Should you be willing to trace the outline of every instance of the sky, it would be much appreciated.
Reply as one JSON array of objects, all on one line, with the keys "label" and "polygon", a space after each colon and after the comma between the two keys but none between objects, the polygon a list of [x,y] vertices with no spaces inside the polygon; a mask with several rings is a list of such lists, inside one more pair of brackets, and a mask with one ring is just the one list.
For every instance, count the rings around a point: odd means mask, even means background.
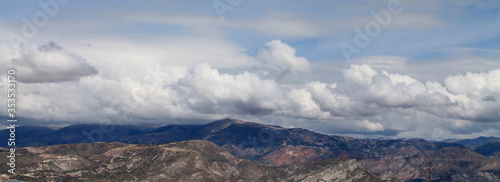
[{"label": "sky", "polygon": [[304,128],[323,133],[372,138],[423,138],[433,140],[487,136],[500,136],[500,2],[495,0],[450,0],[436,1],[388,0],[357,0],[353,1],[331,0],[258,0],[112,1],[32,0],[28,1],[0,1],[0,104],[0,116],[7,117],[7,69],[16,69],[16,112],[20,120],[19,125],[62,126],[81,123],[151,125],[182,124],[201,124],[227,117],[266,124]]}]

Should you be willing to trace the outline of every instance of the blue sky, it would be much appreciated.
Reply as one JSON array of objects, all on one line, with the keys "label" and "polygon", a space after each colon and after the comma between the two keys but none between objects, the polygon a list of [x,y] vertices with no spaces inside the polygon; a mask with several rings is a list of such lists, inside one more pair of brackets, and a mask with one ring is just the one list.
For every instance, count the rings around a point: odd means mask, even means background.
[{"label": "blue sky", "polygon": [[[388,1],[360,0],[356,1],[322,0],[227,1],[223,0],[205,1],[198,0],[178,1],[104,1],[78,1],[35,0],[31,1],[0,1],[0,44],[0,66],[18,69],[20,83],[19,114],[28,120],[27,124],[38,124],[62,126],[75,123],[158,124],[181,123],[202,123],[226,117],[238,118],[258,122],[308,128],[316,131],[366,137],[421,137],[430,139],[459,138],[486,135],[498,135],[500,128],[500,87],[496,82],[500,82],[500,3],[496,1],[461,0],[457,1]],[[37,21],[36,32],[26,32],[26,25]],[[6,81],[3,77],[1,88],[5,88]]]}]

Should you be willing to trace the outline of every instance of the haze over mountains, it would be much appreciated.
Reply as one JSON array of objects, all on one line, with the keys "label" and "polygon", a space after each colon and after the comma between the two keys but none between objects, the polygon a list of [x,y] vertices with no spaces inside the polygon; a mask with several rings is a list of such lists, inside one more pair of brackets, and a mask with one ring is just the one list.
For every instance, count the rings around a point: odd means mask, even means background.
[{"label": "haze over mountains", "polygon": [[[493,140],[479,145],[467,146],[458,143],[438,142],[418,139],[378,140],[325,135],[298,128],[285,128],[231,119],[225,119],[202,125],[171,125],[155,128],[146,128],[137,126],[109,125],[75,125],[57,129],[29,126],[22,126],[18,128],[17,144],[24,147],[54,145],[46,147],[32,147],[24,149],[19,155],[31,156],[28,160],[48,161],[44,163],[24,161],[19,166],[27,165],[32,167],[23,169],[28,174],[35,178],[45,175],[56,177],[70,177],[82,180],[81,174],[90,174],[98,179],[108,179],[105,175],[118,176],[125,169],[133,171],[143,164],[127,167],[109,161],[109,152],[118,148],[124,152],[135,153],[143,159],[160,155],[159,151],[148,154],[139,154],[141,150],[149,151],[153,148],[164,148],[171,145],[163,143],[202,140],[207,142],[193,141],[201,145],[190,145],[189,150],[207,151],[203,146],[213,146],[219,153],[227,151],[224,165],[229,165],[234,169],[230,175],[221,175],[217,178],[210,177],[212,173],[223,173],[214,171],[203,173],[199,179],[220,179],[235,181],[262,181],[267,176],[266,180],[271,181],[306,179],[305,176],[318,176],[318,178],[309,178],[317,180],[329,173],[325,171],[341,168],[346,169],[348,173],[354,175],[353,181],[379,178],[383,180],[427,180],[427,165],[432,161],[433,181],[495,181],[500,179],[500,142]],[[271,170],[277,170],[278,176],[263,175],[262,171],[256,170],[255,175],[242,172],[241,159],[249,160],[243,164],[258,166],[282,166]],[[153,174],[176,180],[189,180],[195,173],[182,177],[175,177],[160,170]],[[97,160],[104,164],[115,166],[107,170],[91,165],[83,165],[82,161],[93,161]],[[75,160],[79,173],[60,164],[61,160]],[[39,151],[51,151],[54,150],[74,151],[67,154],[61,153],[46,154],[56,156],[49,159]],[[104,144],[80,144],[94,142],[119,142],[131,144],[113,143],[108,147]],[[210,161],[214,156],[206,154],[201,157]],[[344,177],[332,176],[323,179],[348,179]],[[137,180],[132,173],[126,179],[132,181]],[[0,136],[7,136],[8,132],[2,129]],[[174,161],[164,161],[161,165],[170,165]],[[129,156],[124,161],[139,160]],[[310,172],[297,173],[308,168]],[[27,157],[19,157],[20,161]],[[185,171],[180,166],[179,171]],[[129,148],[135,150],[129,152]]]}]

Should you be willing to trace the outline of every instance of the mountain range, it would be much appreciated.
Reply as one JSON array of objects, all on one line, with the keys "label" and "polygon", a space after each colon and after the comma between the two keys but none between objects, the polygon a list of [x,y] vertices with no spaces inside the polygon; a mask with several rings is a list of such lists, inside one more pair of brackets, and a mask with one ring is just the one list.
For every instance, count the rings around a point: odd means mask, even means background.
[{"label": "mountain range", "polygon": [[[44,152],[37,153],[33,151],[76,150],[75,154],[54,153],[53,167],[40,166],[24,170],[31,181],[42,175],[48,175],[55,178],[71,176],[68,172],[87,174],[82,176],[94,176],[98,179],[109,179],[102,175],[127,176],[124,171],[137,169],[140,165],[128,167],[124,164],[133,162],[133,157],[124,158],[126,162],[115,170],[88,165],[78,168],[86,172],[77,172],[73,169],[65,170],[56,161],[60,159],[74,160],[77,167],[83,165],[82,161],[96,161],[104,162],[99,166],[111,164],[108,153],[115,150],[134,150],[139,157],[146,159],[149,154],[141,154],[141,150],[149,151],[155,149],[150,157],[161,156],[158,148],[168,148],[175,145],[190,146],[189,150],[201,152],[209,150],[201,146],[212,146],[217,154],[209,152],[197,158],[209,161],[219,159],[222,152],[226,158],[220,164],[224,163],[231,172],[211,170],[200,173],[200,179],[212,180],[213,174],[224,174],[220,179],[227,181],[316,181],[320,180],[333,181],[387,180],[392,181],[426,181],[430,168],[432,181],[500,181],[500,143],[494,140],[471,147],[458,143],[429,141],[421,139],[406,139],[388,140],[358,139],[350,137],[322,134],[299,128],[286,128],[231,119],[224,119],[202,125],[169,125],[161,127],[143,127],[128,125],[74,125],[58,129],[44,127],[22,126],[17,128],[16,145],[23,147],[24,154],[34,160],[48,160]],[[177,177],[155,170],[155,175],[171,177],[173,181],[190,181],[184,177]],[[330,175],[341,168],[348,168],[348,171],[339,175]],[[258,166],[253,168],[254,173],[250,174],[242,166]],[[141,181],[132,177],[136,173],[130,173],[128,181]],[[2,129],[0,136],[8,136],[9,132]],[[272,171],[275,175],[260,173],[263,171]],[[161,162],[163,166],[176,160]],[[25,165],[37,165],[35,161],[29,162]],[[215,169],[212,165],[206,164],[208,168]],[[184,142],[200,144],[195,146]],[[101,156],[95,159],[87,156]],[[74,179],[82,179],[77,174]],[[183,171],[180,165],[178,171]],[[194,174],[189,173],[188,178]]]},{"label": "mountain range", "polygon": [[[377,176],[365,169],[355,159],[340,158],[318,161],[296,165],[277,167],[258,165],[249,161],[235,157],[214,143],[201,140],[191,140],[180,142],[156,145],[113,143],[100,143],[69,144],[38,147],[29,147],[20,149],[17,154],[23,157],[17,165],[22,166],[17,172],[24,175],[14,176],[23,181],[118,181],[122,182],[133,181],[183,181],[187,182],[198,181],[214,182],[227,181],[345,181],[375,182],[382,181]],[[0,151],[4,156],[9,154],[5,149]],[[1,165],[0,170],[7,170],[7,166]],[[85,150],[80,152],[74,148]]]},{"label": "mountain range", "polygon": [[492,141],[500,141],[500,138],[491,136],[489,137],[479,136],[481,137],[470,139],[451,139],[445,140],[446,142],[457,143],[467,146],[476,146],[488,143]]}]

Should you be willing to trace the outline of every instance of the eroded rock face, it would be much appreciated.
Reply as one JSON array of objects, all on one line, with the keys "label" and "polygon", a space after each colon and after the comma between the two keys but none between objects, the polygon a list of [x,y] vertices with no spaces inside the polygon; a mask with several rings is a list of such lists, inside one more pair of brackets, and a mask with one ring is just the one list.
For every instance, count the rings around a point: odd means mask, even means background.
[{"label": "eroded rock face", "polygon": [[[219,146],[211,142],[199,140],[181,142],[158,145],[140,145],[134,144],[112,143],[67,144],[41,147],[30,147],[18,149],[17,156],[17,174],[14,178],[29,181],[187,181],[294,181],[380,181],[375,175],[365,169],[354,159],[341,158],[281,167],[261,166],[246,160],[237,158]],[[7,155],[8,150],[2,149],[0,155]],[[1,165],[0,170],[7,170],[7,166]],[[3,158],[1,162],[6,162]]]}]

